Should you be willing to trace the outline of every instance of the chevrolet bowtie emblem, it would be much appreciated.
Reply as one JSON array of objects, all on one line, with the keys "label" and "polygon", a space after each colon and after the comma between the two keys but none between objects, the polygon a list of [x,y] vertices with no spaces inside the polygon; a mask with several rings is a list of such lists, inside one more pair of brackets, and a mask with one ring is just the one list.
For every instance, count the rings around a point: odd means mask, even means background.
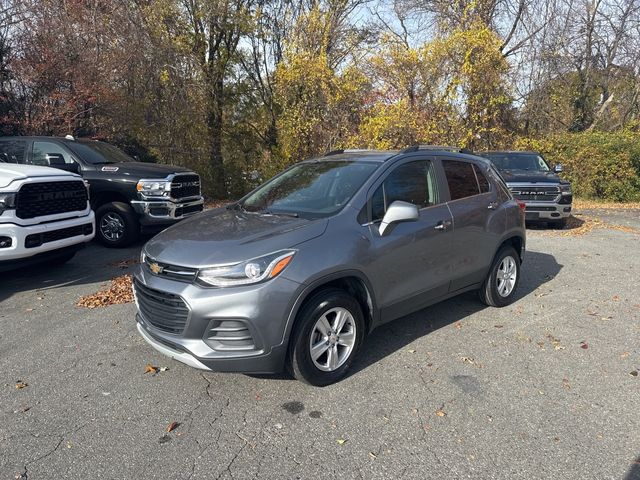
[{"label": "chevrolet bowtie emblem", "polygon": [[151,262],[149,265],[150,270],[155,274],[158,275],[162,273],[163,269],[163,267],[158,264],[154,262]]}]

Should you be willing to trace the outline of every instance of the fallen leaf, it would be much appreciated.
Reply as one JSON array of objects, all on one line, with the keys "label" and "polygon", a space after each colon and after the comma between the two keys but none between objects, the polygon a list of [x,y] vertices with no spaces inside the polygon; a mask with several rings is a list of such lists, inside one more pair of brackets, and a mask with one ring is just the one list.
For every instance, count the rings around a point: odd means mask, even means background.
[{"label": "fallen leaf", "polygon": [[588,349],[589,348],[588,345],[585,341],[582,341],[580,344],[580,348],[584,349]]},{"label": "fallen leaf", "polygon": [[414,349],[409,349],[408,352],[413,354],[414,353],[417,351]]},{"label": "fallen leaf", "polygon": [[612,298],[613,301],[619,301],[620,299],[621,298],[617,295],[614,295]]},{"label": "fallen leaf", "polygon": [[455,323],[455,328],[459,330],[460,329],[462,328],[462,325],[460,321],[459,321]]},{"label": "fallen leaf", "polygon": [[499,329],[504,327],[502,326],[504,325],[494,325],[494,327]]},{"label": "fallen leaf", "polygon": [[148,373],[152,373],[155,374],[159,371],[158,367],[151,365],[153,364],[148,363],[145,368],[144,373],[144,374]]},{"label": "fallen leaf", "polygon": [[629,352],[627,351],[623,352],[620,356],[622,358],[627,358],[629,356]]},{"label": "fallen leaf", "polygon": [[25,309],[25,312],[30,312],[34,310],[34,308],[29,308]]},{"label": "fallen leaf", "polygon": [[445,417],[447,415],[445,411],[444,410],[440,408],[441,409],[436,410],[435,414],[440,417]]},{"label": "fallen leaf", "polygon": [[474,359],[469,357],[461,357],[461,359],[462,361],[473,365],[474,363],[475,365]]},{"label": "fallen leaf", "polygon": [[369,452],[369,456],[373,459],[376,459],[377,457],[377,455],[373,452]]},{"label": "fallen leaf", "polygon": [[132,279],[131,275],[124,275],[112,279],[108,289],[99,291],[93,294],[81,297],[77,302],[76,306],[92,309],[117,304],[133,303],[133,298]]},{"label": "fallen leaf", "polygon": [[347,441],[346,439],[340,438],[335,441],[340,445],[342,445],[346,443]]},{"label": "fallen leaf", "polygon": [[166,430],[168,434],[169,433],[171,432],[180,426],[180,423],[174,421],[170,424],[168,426]]},{"label": "fallen leaf", "polygon": [[165,372],[169,370],[169,367],[162,367],[158,370],[161,372]]},{"label": "fallen leaf", "polygon": [[18,381],[15,386],[16,389],[22,389],[27,387],[28,385],[27,383],[22,381]]},{"label": "fallen leaf", "polygon": [[135,258],[131,259],[129,259],[111,263],[110,262],[109,266],[117,267],[123,269],[125,269],[132,265],[138,264],[139,260]]},{"label": "fallen leaf", "polygon": [[562,383],[563,388],[567,389],[571,389],[571,386],[568,379],[567,378],[563,378]]},{"label": "fallen leaf", "polygon": [[631,370],[630,375],[631,375],[635,377],[639,376],[638,375],[638,371],[636,370],[632,371]]}]

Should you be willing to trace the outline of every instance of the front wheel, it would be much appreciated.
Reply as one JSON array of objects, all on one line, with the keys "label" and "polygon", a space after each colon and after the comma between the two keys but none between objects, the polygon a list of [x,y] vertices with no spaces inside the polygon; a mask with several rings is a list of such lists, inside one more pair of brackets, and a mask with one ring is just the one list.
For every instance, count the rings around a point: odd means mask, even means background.
[{"label": "front wheel", "polygon": [[520,264],[519,255],[513,247],[509,246],[504,246],[498,252],[480,291],[479,290],[480,298],[486,305],[497,307],[503,307],[511,304],[514,300],[515,294],[520,278]]},{"label": "front wheel", "polygon": [[312,297],[300,311],[291,342],[288,365],[289,370],[295,378],[315,386],[325,386],[336,382],[343,378],[351,365],[363,340],[365,332],[365,323],[360,305],[353,297],[341,290],[329,289],[320,292]]},{"label": "front wheel", "polygon": [[98,240],[104,245],[108,247],[124,247],[134,242],[139,237],[139,224],[135,213],[131,207],[125,203],[121,202],[109,202],[99,207],[96,212],[96,232]]}]

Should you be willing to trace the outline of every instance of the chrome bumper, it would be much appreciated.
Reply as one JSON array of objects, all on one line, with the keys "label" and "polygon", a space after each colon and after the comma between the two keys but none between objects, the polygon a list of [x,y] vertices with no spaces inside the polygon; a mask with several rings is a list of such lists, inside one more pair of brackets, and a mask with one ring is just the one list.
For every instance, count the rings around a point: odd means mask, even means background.
[{"label": "chrome bumper", "polygon": [[[177,220],[188,217],[197,213],[201,212],[204,208],[196,209],[193,207],[204,206],[204,201],[202,197],[198,198],[199,199],[176,203],[169,201],[153,201],[133,200],[130,202],[135,212],[151,219],[162,220]],[[190,211],[184,213],[185,209]]]}]

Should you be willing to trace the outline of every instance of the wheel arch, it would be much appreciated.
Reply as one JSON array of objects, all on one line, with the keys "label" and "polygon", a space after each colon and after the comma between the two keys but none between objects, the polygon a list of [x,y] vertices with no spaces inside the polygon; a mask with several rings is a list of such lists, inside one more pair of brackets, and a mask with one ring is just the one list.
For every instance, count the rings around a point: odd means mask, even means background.
[{"label": "wheel arch", "polygon": [[306,302],[314,295],[323,289],[336,288],[346,291],[354,297],[359,304],[363,312],[366,326],[366,331],[370,332],[377,323],[379,312],[377,306],[373,289],[370,282],[364,274],[357,270],[347,270],[333,273],[322,277],[312,282],[299,294],[289,315],[285,332],[284,342],[288,344],[290,340],[292,332],[296,323],[298,314]]},{"label": "wheel arch", "polygon": [[97,210],[101,206],[107,203],[114,202],[121,202],[129,205],[129,199],[123,194],[116,191],[101,191],[91,196],[90,202],[93,210]]},{"label": "wheel arch", "polygon": [[520,234],[515,234],[511,233],[513,234],[508,235],[503,239],[494,253],[494,259],[498,252],[505,246],[511,246],[516,250],[521,264],[524,257],[525,242],[525,238]]}]

